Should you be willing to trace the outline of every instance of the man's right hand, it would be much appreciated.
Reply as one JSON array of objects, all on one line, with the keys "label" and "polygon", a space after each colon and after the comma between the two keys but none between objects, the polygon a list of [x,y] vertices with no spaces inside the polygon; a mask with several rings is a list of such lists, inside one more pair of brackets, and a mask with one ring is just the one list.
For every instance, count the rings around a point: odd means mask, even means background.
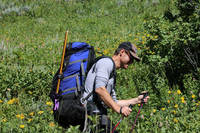
[{"label": "man's right hand", "polygon": [[132,111],[132,109],[127,106],[123,106],[122,108],[121,106],[121,114],[126,117],[129,116]]}]

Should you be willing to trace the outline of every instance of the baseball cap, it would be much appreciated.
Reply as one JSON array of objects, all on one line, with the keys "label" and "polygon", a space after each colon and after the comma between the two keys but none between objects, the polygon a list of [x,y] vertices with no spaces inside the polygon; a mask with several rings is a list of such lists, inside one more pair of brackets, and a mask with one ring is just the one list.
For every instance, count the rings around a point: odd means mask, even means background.
[{"label": "baseball cap", "polygon": [[135,59],[136,61],[140,61],[141,60],[137,55],[137,49],[135,45],[133,44],[130,43],[132,42],[122,42],[118,47],[118,48],[122,48],[126,50],[130,53],[131,57],[131,59]]}]

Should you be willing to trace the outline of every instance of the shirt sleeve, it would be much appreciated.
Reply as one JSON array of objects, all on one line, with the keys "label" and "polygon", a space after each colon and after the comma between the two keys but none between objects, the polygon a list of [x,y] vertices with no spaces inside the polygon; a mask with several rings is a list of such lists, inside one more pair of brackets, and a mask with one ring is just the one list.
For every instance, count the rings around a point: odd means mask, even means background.
[{"label": "shirt sleeve", "polygon": [[113,68],[113,64],[112,60],[106,58],[102,58],[104,59],[101,59],[97,62],[95,67],[96,67],[95,69],[96,73],[95,88],[95,89],[101,87],[106,87],[109,80],[109,78]]}]

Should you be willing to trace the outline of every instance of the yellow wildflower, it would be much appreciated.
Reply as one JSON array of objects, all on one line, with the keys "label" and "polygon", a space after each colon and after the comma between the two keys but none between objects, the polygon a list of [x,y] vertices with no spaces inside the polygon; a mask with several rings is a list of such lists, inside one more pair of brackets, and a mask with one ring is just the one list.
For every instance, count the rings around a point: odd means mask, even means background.
[{"label": "yellow wildflower", "polygon": [[50,127],[54,127],[56,125],[52,122],[50,122],[49,125]]},{"label": "yellow wildflower", "polygon": [[24,119],[25,118],[23,114],[22,113],[20,119]]},{"label": "yellow wildflower", "polygon": [[33,116],[34,114],[34,112],[29,113],[29,116]]},{"label": "yellow wildflower", "polygon": [[185,100],[183,98],[181,102],[184,103],[185,103]]},{"label": "yellow wildflower", "polygon": [[22,128],[26,127],[23,125],[18,126],[21,128]]},{"label": "yellow wildflower", "polygon": [[32,95],[32,91],[28,91],[29,94]]},{"label": "yellow wildflower", "polygon": [[181,100],[184,100],[184,97],[182,95]]},{"label": "yellow wildflower", "polygon": [[18,98],[14,98],[10,100],[6,103],[8,104],[18,103],[16,102],[18,102]]},{"label": "yellow wildflower", "polygon": [[176,124],[178,121],[175,117],[173,120]]},{"label": "yellow wildflower", "polygon": [[16,116],[17,118],[21,118],[19,117],[22,115],[18,114]]},{"label": "yellow wildflower", "polygon": [[171,111],[174,113],[172,114],[176,114],[176,111],[175,110]]},{"label": "yellow wildflower", "polygon": [[192,96],[193,99],[196,97],[193,93]]},{"label": "yellow wildflower", "polygon": [[17,118],[24,119],[25,118],[24,114],[17,114],[16,116]]},{"label": "yellow wildflower", "polygon": [[157,112],[156,111],[156,109],[153,109],[153,113]]},{"label": "yellow wildflower", "polygon": [[7,104],[12,104],[16,101],[13,99],[12,99],[8,101]]},{"label": "yellow wildflower", "polygon": [[53,111],[51,109],[50,113],[53,114]]},{"label": "yellow wildflower", "polygon": [[159,37],[157,35],[153,37],[156,39]]},{"label": "yellow wildflower", "polygon": [[169,103],[170,103],[170,100],[166,101]]},{"label": "yellow wildflower", "polygon": [[181,98],[181,102],[184,103],[185,103],[185,100],[183,96]]},{"label": "yellow wildflower", "polygon": [[104,50],[103,54],[104,52],[104,54],[108,54],[108,50]]},{"label": "yellow wildflower", "polygon": [[3,103],[2,99],[1,101],[0,99],[0,103]]},{"label": "yellow wildflower", "polygon": [[147,37],[150,37],[150,34],[147,34]]},{"label": "yellow wildflower", "polygon": [[181,94],[181,91],[179,90],[177,90],[177,94]]},{"label": "yellow wildflower", "polygon": [[45,112],[43,111],[39,111],[38,114],[43,114]]},{"label": "yellow wildflower", "polygon": [[169,90],[168,93],[169,94],[173,93]]},{"label": "yellow wildflower", "polygon": [[7,119],[5,117],[3,120],[2,118],[2,122],[7,122]]},{"label": "yellow wildflower", "polygon": [[49,101],[45,103],[47,104],[45,105],[47,105],[51,106],[52,104],[53,103]]},{"label": "yellow wildflower", "polygon": [[173,107],[178,108],[178,104],[174,104],[176,105]]},{"label": "yellow wildflower", "polygon": [[28,119],[29,124],[32,120],[33,119]]},{"label": "yellow wildflower", "polygon": [[160,109],[164,111],[165,109],[166,108],[162,108]]}]

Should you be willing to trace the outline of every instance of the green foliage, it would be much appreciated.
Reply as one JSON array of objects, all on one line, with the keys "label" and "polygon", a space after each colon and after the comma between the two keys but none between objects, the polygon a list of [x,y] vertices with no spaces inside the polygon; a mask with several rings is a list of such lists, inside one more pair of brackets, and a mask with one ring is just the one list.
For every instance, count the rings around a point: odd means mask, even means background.
[{"label": "green foliage", "polygon": [[[0,0],[0,53],[1,57],[0,72],[0,82],[1,86],[0,99],[0,132],[78,132],[78,126],[67,129],[63,129],[54,122],[52,111],[52,103],[48,97],[51,87],[51,81],[60,64],[60,59],[65,31],[69,29],[69,37],[68,41],[83,41],[95,46],[95,50],[111,56],[118,44],[124,41],[129,41],[137,45],[142,61],[141,63],[135,63],[126,70],[121,70],[117,71],[118,76],[117,83],[117,94],[119,99],[125,99],[135,97],[145,90],[149,91],[151,99],[143,108],[137,122],[136,127],[137,132],[198,132],[200,127],[199,123],[200,117],[198,109],[200,105],[199,98],[199,46],[200,42],[199,27],[200,23],[199,14],[200,10],[199,1],[195,0],[190,1],[146,0],[142,1],[124,0],[113,0],[109,1],[95,0],[90,0],[86,1],[80,0],[47,0],[43,1],[29,0]],[[119,125],[118,130],[123,133],[129,132],[139,107],[136,105],[133,109],[133,113]],[[109,116],[115,125],[121,117],[110,110]],[[90,126],[91,130],[95,130],[96,124]],[[98,118],[89,118],[95,123]],[[182,83],[182,87],[176,84]],[[174,107],[177,103],[178,107]]]},{"label": "green foliage", "polygon": [[168,9],[163,16],[150,18],[144,23],[148,33],[155,37],[149,37],[145,45],[143,46],[145,50],[143,52],[144,62],[150,64],[155,69],[164,70],[166,71],[166,75],[168,79],[171,86],[178,84],[184,92],[183,79],[184,75],[188,73],[193,73],[194,76],[196,76],[197,69],[199,66],[198,58],[200,54],[200,49],[199,51],[200,46],[199,44],[200,40],[199,35],[199,24],[200,26],[199,12],[200,2],[193,0],[195,1],[177,1],[176,4],[179,9]]},{"label": "green foliage", "polygon": [[184,77],[184,80],[183,80],[185,88],[186,88],[187,94],[191,94],[191,93],[196,95],[200,95],[200,89],[199,91],[200,85],[200,80],[198,80],[200,75],[200,71],[198,69],[197,74],[198,75],[197,79],[192,76],[194,75],[190,74],[186,74]]}]

